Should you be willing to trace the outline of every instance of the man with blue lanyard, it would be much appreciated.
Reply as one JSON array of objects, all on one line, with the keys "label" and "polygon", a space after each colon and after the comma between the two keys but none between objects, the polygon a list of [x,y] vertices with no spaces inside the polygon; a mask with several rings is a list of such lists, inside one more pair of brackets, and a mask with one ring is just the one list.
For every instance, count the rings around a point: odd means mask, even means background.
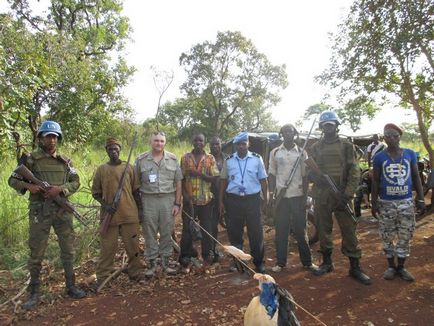
[{"label": "man with blue lanyard", "polygon": [[232,245],[242,250],[243,248],[243,236],[244,226],[247,225],[247,232],[249,240],[250,250],[257,272],[261,273],[265,273],[263,235],[261,217],[261,190],[265,204],[268,200],[268,189],[267,176],[262,158],[259,154],[248,151],[249,142],[247,132],[241,132],[234,139],[234,143],[236,147],[236,152],[226,159],[220,177],[220,194],[219,199],[220,215],[226,210],[227,216],[227,228],[229,240]]}]

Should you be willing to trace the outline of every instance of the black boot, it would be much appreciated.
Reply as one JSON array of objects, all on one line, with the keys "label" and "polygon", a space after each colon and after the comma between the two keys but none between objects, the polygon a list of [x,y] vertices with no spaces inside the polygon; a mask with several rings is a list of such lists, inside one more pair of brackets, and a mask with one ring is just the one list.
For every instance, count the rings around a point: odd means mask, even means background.
[{"label": "black boot", "polygon": [[401,278],[402,279],[409,282],[413,282],[415,279],[413,275],[406,269],[405,270],[404,265],[406,258],[398,257],[398,265],[396,270],[397,276],[398,274]]},{"label": "black boot", "polygon": [[29,298],[23,305],[22,303],[22,308],[26,310],[31,310],[36,307],[39,302],[40,296],[40,287],[39,280],[37,281],[32,281],[29,285],[28,289],[30,293]]},{"label": "black boot", "polygon": [[370,285],[371,281],[370,277],[363,272],[360,266],[359,259],[354,257],[349,257],[350,262],[350,266],[349,275],[365,285]]},{"label": "black boot", "polygon": [[324,254],[323,252],[323,261],[321,265],[316,269],[312,271],[314,275],[319,276],[320,276],[333,271],[334,270],[334,266],[331,259],[331,254]]},{"label": "black boot", "polygon": [[394,279],[396,274],[397,274],[395,262],[394,257],[389,257],[391,258],[387,258],[388,263],[388,267],[386,271],[383,274],[383,278],[386,280],[392,280]]},{"label": "black boot", "polygon": [[66,289],[67,295],[74,299],[80,299],[86,297],[86,292],[75,286],[75,275],[73,269],[73,265],[69,263],[65,263],[63,264],[65,275],[65,279]]}]

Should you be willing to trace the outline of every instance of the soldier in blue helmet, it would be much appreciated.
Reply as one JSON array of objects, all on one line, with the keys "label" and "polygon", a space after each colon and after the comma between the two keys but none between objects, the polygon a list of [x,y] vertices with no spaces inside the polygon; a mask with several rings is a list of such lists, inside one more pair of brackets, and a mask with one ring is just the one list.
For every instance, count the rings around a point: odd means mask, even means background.
[{"label": "soldier in blue helmet", "polygon": [[322,138],[311,147],[312,159],[316,162],[322,173],[330,176],[340,190],[339,194],[334,193],[321,175],[317,176],[311,174],[314,183],[313,190],[313,197],[315,201],[315,213],[319,222],[320,251],[323,257],[323,262],[313,274],[320,275],[333,271],[334,267],[332,262],[333,240],[333,223],[332,214],[333,212],[339,225],[342,237],[341,250],[343,254],[349,258],[350,264],[349,275],[366,285],[372,284],[370,278],[361,269],[359,261],[361,257],[361,252],[356,234],[357,224],[345,208],[347,204],[353,205],[351,201],[358,184],[360,173],[356,158],[354,147],[348,140],[340,138],[338,134],[339,119],[333,111],[325,111],[320,115],[319,126],[323,133]]},{"label": "soldier in blue helmet", "polygon": [[30,256],[28,262],[28,266],[30,274],[30,283],[28,288],[30,295],[28,301],[23,304],[23,308],[27,310],[33,309],[38,303],[40,298],[40,270],[52,225],[58,239],[65,276],[67,294],[72,298],[79,299],[87,296],[84,291],[75,286],[75,276],[73,268],[74,256],[74,233],[71,213],[67,212],[56,204],[53,200],[56,196],[68,197],[78,190],[80,183],[79,176],[73,168],[70,160],[64,156],[59,154],[57,150],[57,144],[62,138],[62,133],[59,123],[52,121],[44,121],[37,132],[39,147],[28,155],[21,162],[40,180],[50,184],[48,188],[43,188],[24,179],[16,173],[12,173],[8,181],[9,185],[20,193],[29,192],[29,238]]}]

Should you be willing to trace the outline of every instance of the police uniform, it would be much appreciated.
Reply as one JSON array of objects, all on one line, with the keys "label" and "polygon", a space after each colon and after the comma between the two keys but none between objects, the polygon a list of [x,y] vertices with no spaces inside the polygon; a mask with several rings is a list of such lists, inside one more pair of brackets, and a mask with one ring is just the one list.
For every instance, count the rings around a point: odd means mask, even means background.
[{"label": "police uniform", "polygon": [[[319,225],[320,252],[324,255],[331,255],[333,248],[333,237],[332,235],[333,223],[332,215],[333,211],[340,228],[342,237],[341,250],[344,255],[348,257],[361,258],[361,252],[356,235],[356,228],[357,224],[352,218],[347,211],[339,207],[337,202],[330,189],[327,185],[320,185],[315,183],[313,189],[313,196],[315,200],[315,212]],[[353,146],[348,140],[340,139],[337,135],[333,142],[325,142],[323,138],[312,146],[312,157],[323,173],[329,175],[334,181],[339,189],[343,190],[347,196],[352,197],[357,187],[360,176],[360,171],[357,165],[355,153]]]},{"label": "police uniform", "polygon": [[[29,194],[29,240],[30,256],[28,262],[28,267],[30,274],[30,289],[31,293],[39,293],[39,286],[40,282],[39,278],[45,251],[47,246],[51,227],[52,225],[57,236],[60,249],[60,257],[64,268],[67,288],[74,286],[75,280],[73,267],[74,257],[74,249],[73,245],[75,237],[73,227],[72,214],[59,207],[53,200],[45,200],[42,193]],[[59,186],[62,188],[61,197],[68,197],[79,189],[80,184],[79,177],[72,165],[69,159],[56,153],[53,156],[47,153],[41,148],[33,152],[22,162],[39,180],[44,181],[51,185]],[[24,187],[25,180],[17,174],[13,173],[8,181],[9,185],[23,195],[26,190]]]},{"label": "police uniform", "polygon": [[[172,215],[172,210],[175,200],[176,183],[182,180],[182,173],[175,154],[165,151],[163,157],[160,162],[155,162],[151,151],[139,155],[135,165],[137,175],[140,181],[140,189],[144,214],[143,228],[146,246],[145,251],[145,255],[150,261],[154,261],[159,255],[165,259],[171,257],[173,250],[171,237],[174,226],[174,218]],[[159,232],[159,243],[156,239]]]},{"label": "police uniform", "polygon": [[225,160],[220,178],[228,181],[226,191],[225,206],[227,214],[227,228],[230,244],[242,250],[243,248],[243,233],[244,227],[246,224],[249,241],[251,254],[256,267],[263,266],[264,254],[263,233],[262,228],[260,202],[261,185],[260,181],[267,178],[267,176],[262,158],[259,154],[248,151],[245,157],[241,159],[236,152]]}]

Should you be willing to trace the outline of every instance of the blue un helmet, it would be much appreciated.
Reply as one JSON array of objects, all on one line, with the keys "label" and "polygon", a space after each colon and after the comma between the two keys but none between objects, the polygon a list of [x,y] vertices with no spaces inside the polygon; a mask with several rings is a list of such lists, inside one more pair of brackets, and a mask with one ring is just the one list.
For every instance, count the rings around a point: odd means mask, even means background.
[{"label": "blue un helmet", "polygon": [[322,128],[323,124],[327,122],[334,122],[337,126],[341,124],[340,123],[338,117],[335,112],[331,111],[325,111],[321,113],[319,120],[319,127]]},{"label": "blue un helmet", "polygon": [[43,137],[44,137],[50,134],[54,134],[58,136],[59,142],[62,138],[62,133],[60,125],[57,122],[53,121],[47,121],[43,122],[38,130],[37,136],[38,138]]}]

